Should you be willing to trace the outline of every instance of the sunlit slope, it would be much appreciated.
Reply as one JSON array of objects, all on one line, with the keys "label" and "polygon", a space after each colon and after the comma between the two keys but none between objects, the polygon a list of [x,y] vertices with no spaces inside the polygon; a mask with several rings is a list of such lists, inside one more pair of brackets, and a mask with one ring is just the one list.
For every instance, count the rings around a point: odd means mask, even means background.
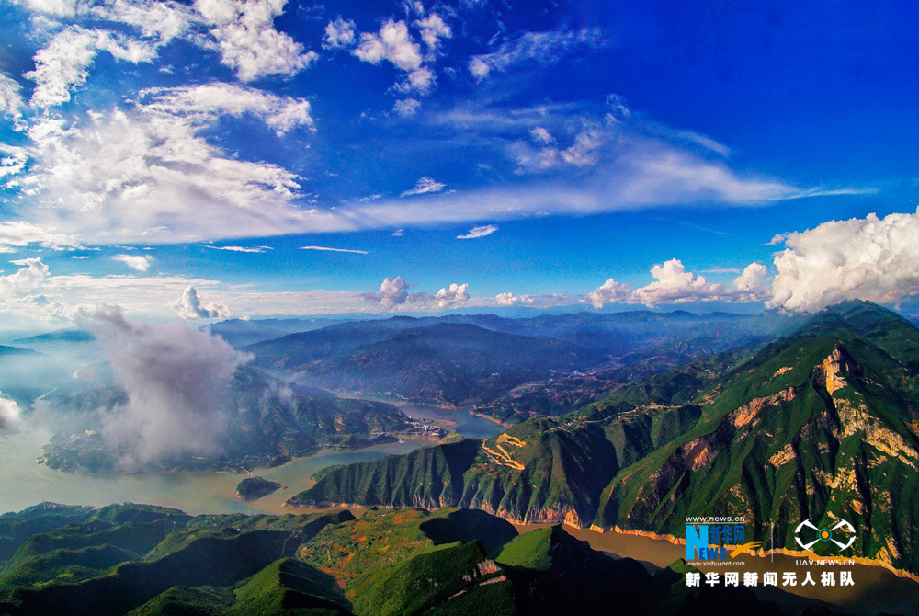
[{"label": "sunlit slope", "polygon": [[686,515],[740,514],[751,520],[755,540],[766,540],[774,523],[778,547],[795,548],[793,529],[805,518],[822,527],[844,517],[856,527],[855,553],[917,572],[919,557],[913,548],[919,511],[919,440],[916,421],[919,404],[919,330],[904,319],[872,304],[848,302],[818,316],[794,336],[771,344],[730,377],[714,386],[696,428],[618,474],[605,491],[598,523],[682,534]]}]

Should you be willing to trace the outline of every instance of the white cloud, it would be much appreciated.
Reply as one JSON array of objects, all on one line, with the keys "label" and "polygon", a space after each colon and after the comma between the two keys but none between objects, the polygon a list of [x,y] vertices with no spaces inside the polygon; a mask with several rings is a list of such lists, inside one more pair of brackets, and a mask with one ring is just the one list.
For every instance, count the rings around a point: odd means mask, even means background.
[{"label": "white cloud", "polygon": [[86,307],[107,304],[121,304],[132,313],[166,317],[175,297],[190,285],[211,288],[217,285],[217,281],[175,276],[167,276],[136,278],[132,276],[115,275],[100,277],[94,277],[83,274],[52,276],[49,268],[38,256],[10,261],[21,268],[12,274],[0,277],[0,312],[5,318],[12,317],[28,321],[59,321],[72,319]]},{"label": "white cloud", "polygon": [[425,43],[430,53],[434,54],[437,52],[439,44],[442,39],[448,39],[452,37],[452,31],[439,15],[433,13],[425,17],[414,22],[414,26],[420,29],[422,39]]},{"label": "white cloud", "polygon": [[299,230],[349,229],[355,226],[335,215],[315,210],[302,210],[291,205],[300,187],[294,174],[276,165],[243,161],[226,156],[199,134],[209,126],[196,120],[144,108],[140,113],[113,112],[107,116],[97,115],[86,127],[64,129],[60,122],[47,119],[30,128],[35,163],[24,183],[39,190],[44,208],[33,210],[33,224],[57,227],[91,239],[92,243],[159,242],[189,242],[209,239],[282,234]]},{"label": "white cloud", "polygon": [[530,135],[533,141],[545,145],[553,143],[554,139],[549,131],[542,127],[538,126],[530,130]]},{"label": "white cloud", "polygon": [[21,118],[24,102],[20,94],[21,86],[13,79],[6,74],[0,73],[0,114],[15,118]]},{"label": "white cloud", "polygon": [[79,247],[72,236],[54,232],[40,226],[21,221],[14,221],[10,222],[0,222],[0,253],[12,252],[30,244],[38,244],[46,248],[59,249],[66,247]]},{"label": "white cloud", "polygon": [[893,213],[880,220],[873,212],[863,219],[824,222],[811,230],[784,235],[785,249],[774,258],[777,274],[772,285],[772,298],[767,305],[802,312],[814,312],[834,303],[854,299],[896,303],[919,293],[919,210],[913,214]]},{"label": "white cloud", "polygon": [[20,423],[20,407],[16,401],[4,396],[0,392],[0,430],[13,430],[17,429]]},{"label": "white cloud", "polygon": [[603,44],[603,38],[599,30],[562,30],[535,32],[527,32],[516,39],[505,43],[493,52],[472,56],[468,66],[471,74],[480,81],[490,75],[492,71],[503,72],[515,65],[527,62],[533,62],[544,65],[561,61],[564,56],[587,48],[596,48]]},{"label": "white cloud", "polygon": [[18,259],[9,262],[22,267],[14,273],[0,278],[0,295],[4,298],[0,301],[9,300],[14,296],[30,294],[39,289],[49,276],[49,267],[43,263],[39,257],[31,257],[23,259]]},{"label": "white cloud", "polygon": [[[0,178],[17,175],[23,171],[28,163],[29,157],[26,149],[21,147],[11,146],[0,143]],[[17,185],[17,180],[9,180],[6,187],[13,187]],[[7,224],[12,223],[0,223],[0,226]],[[0,231],[1,236],[3,231]]]},{"label": "white cloud", "polygon": [[504,292],[496,295],[494,299],[495,305],[503,307],[521,305],[536,308],[546,308],[564,305],[571,303],[569,296],[565,293],[559,293],[538,295],[526,294],[517,296],[512,292]]},{"label": "white cloud", "polygon": [[313,127],[310,102],[306,100],[283,96],[277,96],[252,88],[222,83],[204,85],[169,88],[157,88],[144,90],[140,95],[144,103],[142,109],[146,112],[163,112],[184,117],[197,123],[211,123],[220,115],[239,116],[252,113],[280,135],[298,126]]},{"label": "white cloud", "polygon": [[352,53],[362,61],[374,64],[378,64],[385,60],[406,72],[420,68],[423,59],[418,45],[412,38],[405,23],[401,21],[388,20],[381,27],[379,33],[362,33],[358,47]]},{"label": "white cloud", "polygon": [[298,73],[314,62],[319,56],[313,51],[305,51],[302,44],[292,39],[289,35],[274,29],[274,19],[283,13],[287,0],[195,0],[194,6],[208,24],[212,26],[210,33],[218,42],[221,54],[222,63],[236,70],[238,78],[246,82],[269,75],[281,75],[290,76]]},{"label": "white cloud", "polygon": [[77,0],[12,0],[16,4],[23,4],[35,11],[57,17],[74,17],[76,10]]},{"label": "white cloud", "polygon": [[385,311],[393,310],[406,302],[408,295],[407,291],[410,287],[409,283],[400,277],[392,278],[387,277],[381,282],[379,293],[367,293],[363,294],[363,300],[376,304]]},{"label": "white cloud", "polygon": [[409,117],[414,116],[421,105],[420,101],[414,98],[405,98],[396,100],[393,107],[394,112],[401,117]]},{"label": "white cloud", "polygon": [[704,277],[696,275],[688,271],[679,259],[672,259],[667,261],[662,265],[655,265],[651,270],[651,276],[656,280],[646,286],[635,290],[632,301],[636,301],[650,307],[665,303],[678,303],[694,301],[713,301],[726,299],[723,285],[716,283],[709,283]]},{"label": "white cloud", "polygon": [[469,287],[468,283],[459,284],[453,283],[449,287],[440,289],[433,297],[434,304],[438,310],[441,310],[459,307],[471,298],[467,292]]},{"label": "white cloud", "polygon": [[406,73],[406,80],[397,86],[397,90],[403,93],[415,92],[422,95],[428,94],[433,86],[434,74],[430,69],[422,65],[424,61],[419,44],[414,41],[404,21],[394,21],[390,19],[383,24],[378,33],[361,33],[360,42],[351,52],[362,61],[377,65],[386,60]]},{"label": "white cloud", "polygon": [[198,297],[195,287],[189,286],[183,292],[181,297],[175,302],[174,306],[179,316],[184,319],[215,318],[228,318],[231,314],[229,310],[225,305],[219,304],[202,304]]},{"label": "white cloud", "polygon": [[457,239],[473,239],[487,236],[495,233],[498,229],[497,225],[489,224],[490,225],[477,226],[473,227],[465,234],[461,234],[457,236]]},{"label": "white cloud", "polygon": [[36,83],[30,102],[31,107],[45,108],[61,104],[70,100],[71,90],[84,84],[88,73],[88,68],[93,62],[97,51],[107,51],[118,59],[133,63],[150,62],[155,56],[155,49],[147,43],[131,40],[120,34],[104,30],[90,30],[75,26],[70,26],[57,34],[47,47],[37,52],[34,58],[36,69],[24,75]]},{"label": "white cloud", "polygon": [[595,308],[600,309],[607,303],[614,303],[627,302],[631,301],[633,297],[633,293],[628,283],[624,284],[619,283],[612,278],[607,280],[604,284],[586,295],[586,301],[589,301]]},{"label": "white cloud", "polygon": [[329,22],[325,29],[325,34],[323,40],[323,48],[328,49],[340,49],[353,46],[356,42],[356,26],[354,20],[345,20],[338,16],[336,19]]},{"label": "white cloud", "polygon": [[364,255],[369,254],[367,251],[359,250],[338,248],[322,246],[313,245],[309,245],[300,247],[300,248],[305,250],[324,251],[347,253],[360,254]]},{"label": "white cloud", "polygon": [[400,197],[405,197],[419,195],[429,193],[436,193],[442,191],[446,186],[446,185],[429,177],[421,177],[416,182],[415,186],[411,189],[404,191],[400,194]]},{"label": "white cloud", "polygon": [[122,255],[117,255],[112,257],[113,260],[118,261],[124,264],[128,267],[137,271],[146,272],[151,265],[151,258],[144,256]]},{"label": "white cloud", "polygon": [[[660,265],[654,265],[651,270],[651,275],[654,280],[648,285],[633,290],[630,283],[621,284],[610,278],[602,286],[587,294],[583,301],[591,303],[595,308],[600,309],[607,303],[639,303],[651,308],[664,304],[719,301],[728,302],[752,302],[765,300],[768,295],[768,289],[765,283],[767,275],[767,268],[759,263],[753,263],[744,268],[740,276],[734,279],[732,288],[728,288],[719,283],[710,283],[703,277],[688,271],[680,259],[671,259]],[[721,269],[726,272],[739,270]]]},{"label": "white cloud", "polygon": [[765,290],[764,282],[767,276],[767,269],[763,264],[757,263],[752,263],[743,270],[740,276],[733,280],[734,287],[739,291],[749,294],[760,299]]},{"label": "white cloud", "polygon": [[165,2],[146,0],[108,0],[88,8],[89,12],[92,16],[133,26],[141,30],[144,37],[156,38],[162,45],[186,33],[197,18],[189,8],[175,2]]},{"label": "white cloud", "polygon": [[273,248],[269,246],[246,247],[231,245],[222,246],[206,245],[207,248],[212,248],[212,249],[236,252],[245,253],[263,253]]}]

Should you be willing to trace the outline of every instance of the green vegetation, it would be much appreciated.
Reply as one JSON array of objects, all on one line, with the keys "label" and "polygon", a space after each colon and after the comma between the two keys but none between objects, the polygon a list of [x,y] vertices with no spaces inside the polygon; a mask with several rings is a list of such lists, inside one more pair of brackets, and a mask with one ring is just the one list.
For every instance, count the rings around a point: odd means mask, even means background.
[{"label": "green vegetation", "polygon": [[[483,512],[449,508],[431,512],[421,509],[370,510],[358,519],[345,510],[308,515],[262,516],[227,515],[188,517],[175,510],[129,505],[82,511],[83,519],[65,528],[36,532],[21,545],[48,546],[50,551],[23,557],[14,571],[0,573],[0,613],[15,616],[70,614],[100,616],[421,616],[546,616],[568,612],[588,615],[609,613],[611,606],[621,615],[667,614],[690,615],[709,602],[724,602],[727,589],[686,589],[681,574],[672,569],[652,576],[636,561],[609,557],[576,540],[558,526],[519,535],[510,523]],[[140,527],[164,526],[168,521],[176,525],[157,545],[142,553],[117,552],[108,541],[134,536]],[[732,604],[755,616],[778,614],[771,605],[758,602],[745,590],[740,603],[732,597]],[[56,557],[82,551],[83,555],[103,554],[106,562],[125,558],[120,563],[86,562],[81,566]],[[35,518],[35,510],[6,515],[4,520]],[[56,547],[73,543],[83,546],[78,549]]]},{"label": "green vegetation", "polygon": [[283,486],[276,482],[270,481],[258,476],[248,477],[240,482],[236,488],[236,495],[245,501],[254,500],[269,495]]},{"label": "green vegetation", "polygon": [[763,540],[774,523],[778,547],[794,547],[793,530],[801,519],[827,524],[834,518],[846,518],[859,530],[854,553],[919,573],[919,553],[914,548],[919,514],[919,330],[900,316],[869,303],[851,302],[830,309],[808,321],[797,333],[769,344],[753,355],[740,351],[695,360],[678,369],[619,387],[602,400],[558,418],[532,418],[485,442],[469,441],[327,470],[317,476],[315,486],[291,499],[291,505],[349,503],[382,506],[454,506],[479,508],[511,519],[622,527],[682,535],[687,515],[743,515],[752,523],[750,540]]}]

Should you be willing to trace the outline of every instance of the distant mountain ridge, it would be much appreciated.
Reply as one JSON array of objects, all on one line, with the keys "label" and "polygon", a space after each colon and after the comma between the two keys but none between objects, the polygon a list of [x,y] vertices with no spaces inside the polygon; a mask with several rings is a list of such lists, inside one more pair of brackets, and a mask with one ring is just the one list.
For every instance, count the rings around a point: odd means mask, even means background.
[{"label": "distant mountain ridge", "polygon": [[[756,315],[696,315],[682,313],[662,314],[639,311],[619,314],[582,313],[511,319],[490,315],[451,315],[420,318],[397,316],[388,319],[338,324],[251,345],[245,349],[254,354],[256,364],[268,370],[296,373],[296,378],[314,386],[347,390],[366,395],[393,395],[415,401],[455,404],[488,404],[508,394],[512,388],[530,381],[553,381],[583,371],[609,370],[622,365],[622,361],[633,362],[657,355],[686,359],[747,344],[763,342],[794,324],[796,320],[776,314]],[[540,413],[539,403],[524,410],[534,409]],[[505,417],[516,411],[494,413]]]}]

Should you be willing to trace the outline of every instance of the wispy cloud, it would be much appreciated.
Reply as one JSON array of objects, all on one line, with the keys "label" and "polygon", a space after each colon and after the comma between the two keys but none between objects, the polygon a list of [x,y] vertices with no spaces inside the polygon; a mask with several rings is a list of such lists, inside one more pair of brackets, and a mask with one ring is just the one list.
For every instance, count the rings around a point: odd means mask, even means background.
[{"label": "wispy cloud", "polygon": [[498,229],[497,225],[489,224],[490,225],[477,226],[473,227],[465,234],[458,235],[456,239],[472,239],[484,237],[495,233]]},{"label": "wispy cloud", "polygon": [[430,177],[421,177],[416,182],[415,186],[411,189],[406,190],[401,193],[400,197],[406,197],[420,195],[430,193],[435,193],[443,191],[446,186],[445,184],[437,181]]},{"label": "wispy cloud", "polygon": [[273,248],[269,246],[246,247],[233,245],[218,246],[212,245],[205,245],[205,247],[213,249],[220,250],[244,253],[264,253],[268,250],[272,250]]},{"label": "wispy cloud", "polygon": [[506,42],[493,52],[473,56],[468,65],[469,72],[477,79],[481,80],[487,77],[493,72],[503,72],[516,65],[530,61],[542,65],[558,62],[566,55],[586,48],[597,47],[603,44],[604,40],[600,30],[587,29],[585,30],[555,30],[536,32],[527,32],[515,39]]},{"label": "wispy cloud", "polygon": [[311,245],[299,247],[302,249],[307,250],[323,251],[360,254],[365,255],[370,253],[367,251],[352,249],[345,249],[341,248]]}]

